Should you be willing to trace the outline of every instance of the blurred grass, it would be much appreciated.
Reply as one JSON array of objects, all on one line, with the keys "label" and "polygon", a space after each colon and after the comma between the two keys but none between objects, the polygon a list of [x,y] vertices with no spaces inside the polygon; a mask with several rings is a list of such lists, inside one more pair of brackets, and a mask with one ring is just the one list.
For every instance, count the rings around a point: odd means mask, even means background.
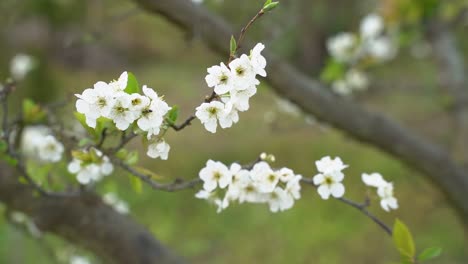
[{"label": "blurred grass", "polygon": [[[303,196],[291,210],[276,214],[270,213],[266,205],[234,205],[219,215],[211,205],[194,198],[195,190],[188,190],[176,193],[166,193],[152,190],[145,186],[142,194],[133,193],[126,175],[118,173],[104,180],[102,189],[116,190],[120,196],[129,202],[133,217],[146,226],[162,241],[177,252],[196,263],[303,263],[331,264],[346,263],[386,263],[399,258],[389,239],[375,224],[358,212],[334,200],[322,201],[311,186],[303,186]],[[197,121],[185,131],[168,133],[167,139],[171,146],[170,160],[166,161],[142,159],[140,163],[169,180],[177,177],[194,178],[209,158],[227,163],[252,161],[262,152],[273,153],[277,158],[276,167],[286,166],[305,176],[312,176],[316,173],[314,161],[326,155],[339,156],[351,167],[346,170],[347,197],[360,201],[365,190],[361,183],[360,173],[378,171],[394,183],[401,208],[397,212],[385,213],[375,201],[370,209],[390,225],[396,216],[408,224],[415,236],[418,249],[431,246],[441,246],[444,250],[442,257],[433,263],[465,263],[468,258],[467,245],[463,230],[453,211],[439,192],[422,176],[380,151],[354,141],[336,130],[318,125],[307,125],[302,118],[279,112],[275,102],[275,95],[265,86],[261,86],[258,93],[251,101],[251,110],[241,114],[239,123],[232,128],[213,134],[207,133]],[[82,91],[98,80],[112,80],[124,70],[134,71],[141,84],[147,84],[165,97],[169,104],[178,104],[181,108],[180,118],[188,116],[209,91],[204,82],[205,68],[225,59],[211,53],[196,40],[187,44],[183,35],[161,19],[151,19],[146,16],[139,16],[117,27],[113,30],[125,32],[145,45],[148,56],[141,51],[128,64],[117,65],[97,71],[76,71],[55,62],[48,62],[56,86],[61,88],[60,94]],[[375,75],[398,88],[381,96],[372,96],[369,106],[386,112],[415,128],[442,109],[438,94],[430,91],[423,93],[411,93],[397,87],[404,86],[409,78],[403,68],[396,65],[377,71]],[[51,263],[38,242],[20,233],[0,218],[0,263]],[[401,64],[428,77],[423,83],[434,84],[433,69],[403,61]],[[276,126],[265,123],[266,112],[276,112]],[[48,83],[44,81],[22,88],[47,90]],[[59,246],[64,243],[47,236],[46,241]],[[132,146],[141,148],[136,139]]]}]

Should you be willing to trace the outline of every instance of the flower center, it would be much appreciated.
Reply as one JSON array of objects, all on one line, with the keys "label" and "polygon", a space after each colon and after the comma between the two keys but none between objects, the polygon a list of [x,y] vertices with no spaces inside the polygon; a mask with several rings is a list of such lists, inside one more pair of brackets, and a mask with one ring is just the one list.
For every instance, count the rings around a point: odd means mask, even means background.
[{"label": "flower center", "polygon": [[267,181],[274,182],[276,180],[276,176],[274,174],[270,174],[267,179],[269,180]]},{"label": "flower center", "polygon": [[101,107],[103,107],[107,105],[107,102],[105,98],[101,97],[99,97],[98,101],[98,105]]},{"label": "flower center", "polygon": [[325,184],[330,185],[334,183],[333,179],[329,176],[326,176],[325,179]]},{"label": "flower center", "polygon": [[213,174],[213,178],[216,180],[219,180],[222,176],[222,175],[219,171],[215,171]]},{"label": "flower center", "polygon": [[131,103],[132,103],[133,106],[140,105],[141,103],[141,99],[140,98],[136,98],[134,99],[133,99]]},{"label": "flower center", "polygon": [[211,116],[216,115],[218,111],[218,109],[214,107],[212,107],[208,109],[208,113],[209,112]]},{"label": "flower center", "polygon": [[245,69],[241,67],[237,67],[239,68],[236,68],[236,73],[239,77],[240,76],[244,75],[245,71]]},{"label": "flower center", "polygon": [[228,76],[223,74],[220,78],[220,83],[225,84],[226,84],[228,80]]},{"label": "flower center", "polygon": [[246,193],[251,193],[255,191],[255,187],[251,185],[249,185],[244,188],[244,189]]}]

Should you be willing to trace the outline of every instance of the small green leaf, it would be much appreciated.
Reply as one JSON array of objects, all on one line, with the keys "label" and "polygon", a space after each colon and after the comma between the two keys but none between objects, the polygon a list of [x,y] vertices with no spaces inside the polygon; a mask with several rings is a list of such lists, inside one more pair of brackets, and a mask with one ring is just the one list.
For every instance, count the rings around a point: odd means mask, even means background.
[{"label": "small green leaf", "polygon": [[394,243],[401,255],[410,259],[413,259],[415,255],[415,247],[414,243],[413,238],[407,226],[402,222],[398,219],[396,219],[393,230],[393,237]]},{"label": "small green leaf", "polygon": [[96,138],[100,135],[97,133],[96,133],[95,129],[92,128],[88,126],[86,122],[86,118],[84,114],[76,112],[74,112],[75,117],[83,127],[84,128],[85,128],[88,133],[94,137],[92,138]]},{"label": "small green leaf", "polygon": [[124,91],[128,94],[136,93],[140,93],[140,88],[137,80],[133,73],[129,72],[128,73],[128,78],[127,85]]},{"label": "small green leaf", "polygon": [[130,165],[133,165],[137,163],[139,158],[138,152],[137,151],[133,151],[129,153],[128,154],[126,158],[126,163]]},{"label": "small green leaf", "polygon": [[10,156],[6,155],[5,155],[2,157],[5,162],[7,162],[7,164],[13,167],[14,167],[18,164],[18,160]]},{"label": "small green leaf", "polygon": [[265,2],[263,7],[265,7],[273,1],[271,0],[266,0],[266,2]]},{"label": "small green leaf", "polygon": [[263,7],[263,11],[266,12],[270,11],[277,7],[279,3],[280,2],[272,2],[268,4]]},{"label": "small green leaf", "polygon": [[132,175],[130,175],[130,181],[132,188],[135,192],[139,194],[142,193],[143,187],[142,181],[137,177]]},{"label": "small green leaf", "polygon": [[46,114],[43,110],[40,105],[36,104],[35,102],[30,99],[24,99],[22,103],[23,118],[25,123],[37,123],[42,121],[46,119]]},{"label": "small green leaf", "polygon": [[342,79],[345,74],[346,69],[345,65],[335,60],[331,59],[329,59],[326,64],[321,74],[321,79],[325,82],[330,83],[336,80]]},{"label": "small green leaf", "polygon": [[159,180],[164,178],[162,176],[155,173],[150,170],[147,169],[142,167],[136,166],[132,168],[139,173],[144,175],[148,177],[149,178]]},{"label": "small green leaf", "polygon": [[431,247],[426,249],[417,257],[418,261],[424,261],[432,259],[437,257],[441,255],[442,251],[443,250],[439,247]]},{"label": "small green leaf", "polygon": [[123,148],[119,150],[118,151],[115,155],[118,159],[123,160],[125,160],[128,154],[128,151],[125,149]]},{"label": "small green leaf", "polygon": [[235,54],[237,50],[237,45],[235,37],[232,34],[230,41],[230,54],[231,56],[235,56]]},{"label": "small green leaf", "polygon": [[176,105],[174,105],[168,113],[167,116],[167,120],[168,120],[170,124],[175,124],[175,123],[177,120],[179,113],[179,107]]}]

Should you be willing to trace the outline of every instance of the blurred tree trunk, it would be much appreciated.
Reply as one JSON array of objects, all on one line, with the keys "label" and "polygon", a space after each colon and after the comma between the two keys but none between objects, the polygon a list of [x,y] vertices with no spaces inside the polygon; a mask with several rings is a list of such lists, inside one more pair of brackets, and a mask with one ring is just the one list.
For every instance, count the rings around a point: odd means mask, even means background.
[{"label": "blurred tree trunk", "polygon": [[466,77],[467,71],[464,60],[464,56],[457,45],[457,40],[449,25],[435,20],[429,23],[427,36],[432,45],[433,51],[433,56],[436,62],[438,69],[440,86],[447,90],[448,94],[453,98],[453,104],[451,110],[453,122],[453,138],[452,142],[454,156],[459,159],[468,164],[468,78]]},{"label": "blurred tree trunk", "polygon": [[32,188],[19,182],[18,174],[10,167],[3,162],[0,162],[0,201],[4,203],[8,209],[25,213],[41,231],[55,234],[91,251],[107,263],[122,264],[177,264],[185,262],[173,254],[156,240],[150,232],[127,216],[120,214],[102,202],[101,198],[93,193],[84,193],[78,196],[68,197],[54,197],[38,196]]}]

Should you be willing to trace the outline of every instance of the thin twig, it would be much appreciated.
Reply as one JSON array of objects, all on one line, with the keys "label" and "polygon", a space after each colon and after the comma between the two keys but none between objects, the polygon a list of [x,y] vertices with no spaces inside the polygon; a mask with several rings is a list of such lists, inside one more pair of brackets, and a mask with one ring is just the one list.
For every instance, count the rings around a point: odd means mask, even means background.
[{"label": "thin twig", "polygon": [[173,183],[169,183],[165,184],[159,183],[151,179],[151,177],[143,173],[141,173],[129,165],[118,159],[114,159],[113,162],[128,172],[137,177],[152,187],[153,189],[166,191],[171,192],[192,188],[202,182],[201,179],[197,178],[189,181],[185,181],[180,179],[176,179]]},{"label": "thin twig", "polygon": [[[229,64],[235,57],[236,52],[239,50],[244,39],[247,31],[257,19],[259,19],[264,13],[263,7],[241,30],[240,34],[237,40],[237,44],[235,52],[229,55],[229,58],[227,64]],[[177,131],[183,130],[185,127],[189,126],[194,119],[196,119],[195,115],[192,114],[183,122],[179,125],[174,124],[170,124],[170,127]],[[210,95],[205,97],[204,101],[205,103],[209,103],[215,99],[220,97],[213,91]]]},{"label": "thin twig", "polygon": [[[343,197],[339,198],[334,198],[360,211],[369,218],[373,221],[379,226],[390,236],[392,236],[392,229],[381,220],[377,217],[368,211],[367,209],[370,205],[370,201],[367,197],[363,203],[358,203]],[[303,178],[301,181],[305,183],[309,184],[317,188],[317,187],[314,183],[312,178]]]}]

